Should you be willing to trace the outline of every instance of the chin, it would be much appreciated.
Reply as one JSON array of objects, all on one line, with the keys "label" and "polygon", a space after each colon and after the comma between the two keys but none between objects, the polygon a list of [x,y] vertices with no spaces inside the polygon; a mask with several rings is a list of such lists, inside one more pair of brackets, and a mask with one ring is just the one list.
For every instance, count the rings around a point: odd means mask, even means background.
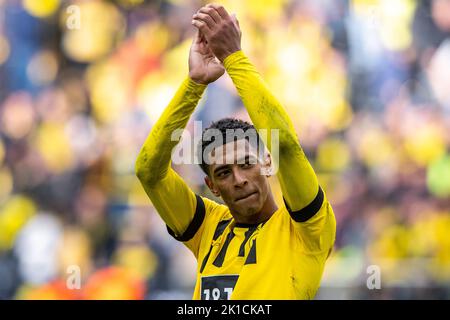
[{"label": "chin", "polygon": [[263,207],[258,204],[255,204],[251,205],[247,206],[249,207],[243,208],[243,213],[244,211],[246,216],[251,216],[260,212],[262,208]]},{"label": "chin", "polygon": [[238,212],[240,215],[249,217],[259,213],[262,210],[264,203],[261,203],[259,196],[256,200],[251,203],[239,205],[235,204],[232,206],[228,206],[231,210],[233,207],[233,211]]}]

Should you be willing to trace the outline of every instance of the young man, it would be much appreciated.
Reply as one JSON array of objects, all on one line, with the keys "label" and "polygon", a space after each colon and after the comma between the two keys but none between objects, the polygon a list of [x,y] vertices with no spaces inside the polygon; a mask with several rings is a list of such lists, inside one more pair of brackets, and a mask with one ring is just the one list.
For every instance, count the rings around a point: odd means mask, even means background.
[{"label": "young man", "polygon": [[[167,225],[170,234],[187,246],[198,260],[197,279],[193,299],[312,299],[318,289],[326,260],[334,244],[336,226],[333,211],[318,183],[317,178],[301,148],[289,116],[270,92],[252,64],[240,48],[241,32],[235,16],[230,16],[222,6],[210,4],[200,9],[193,17],[192,23],[198,30],[190,50],[189,65],[189,77],[185,80],[149,135],[137,159],[136,173],[153,204]],[[226,206],[195,194],[171,167],[171,150],[178,143],[171,140],[172,131],[184,128],[207,85],[220,77],[226,70],[231,77],[256,129],[279,130],[279,168],[277,173],[285,204],[279,208],[275,202],[270,189],[267,173],[272,164],[270,156],[261,156],[259,151],[262,145],[258,139],[256,144],[246,137],[240,141],[226,139],[226,129],[240,129],[246,132],[254,128],[251,124],[236,119],[224,119],[212,124],[212,128],[221,132],[226,141],[216,143],[210,152],[206,154],[201,165],[206,174],[205,181],[214,195],[221,197]],[[212,143],[206,139],[202,141],[202,152]],[[269,133],[266,145],[270,151],[272,142]]]}]

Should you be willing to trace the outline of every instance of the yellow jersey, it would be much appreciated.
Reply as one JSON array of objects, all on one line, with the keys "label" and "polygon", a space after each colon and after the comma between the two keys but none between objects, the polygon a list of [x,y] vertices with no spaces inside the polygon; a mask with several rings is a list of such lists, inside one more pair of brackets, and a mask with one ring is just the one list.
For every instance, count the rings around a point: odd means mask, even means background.
[{"label": "yellow jersey", "polygon": [[[312,299],[318,289],[324,266],[333,242],[335,224],[331,207],[320,190],[312,204],[299,212],[293,212],[282,206],[266,221],[256,225],[247,225],[236,223],[230,213],[228,207],[197,195],[196,212],[188,233],[176,238],[184,242],[198,259],[197,278],[193,299]],[[320,230],[320,236],[314,237],[315,229]],[[307,221],[298,222],[293,219],[302,219]],[[169,230],[173,236],[173,231]]]}]

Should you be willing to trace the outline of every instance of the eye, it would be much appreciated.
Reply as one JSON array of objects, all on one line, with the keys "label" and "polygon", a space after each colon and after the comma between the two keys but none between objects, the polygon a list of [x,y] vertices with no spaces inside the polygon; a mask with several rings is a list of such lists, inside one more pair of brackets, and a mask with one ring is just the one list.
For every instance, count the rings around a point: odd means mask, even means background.
[{"label": "eye", "polygon": [[225,177],[229,174],[230,170],[223,170],[217,173],[217,177],[221,178]]}]

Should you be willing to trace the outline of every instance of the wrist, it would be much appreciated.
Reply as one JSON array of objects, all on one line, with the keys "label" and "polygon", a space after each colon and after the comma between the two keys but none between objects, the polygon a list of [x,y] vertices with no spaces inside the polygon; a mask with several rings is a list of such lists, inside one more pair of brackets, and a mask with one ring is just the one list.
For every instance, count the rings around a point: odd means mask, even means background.
[{"label": "wrist", "polygon": [[228,51],[223,54],[219,57],[217,57],[222,63],[223,64],[226,59],[230,56],[237,52],[241,51],[241,49],[240,48],[236,48],[236,49]]},{"label": "wrist", "polygon": [[188,76],[188,81],[191,86],[196,87],[203,87],[208,85],[209,84],[208,82],[201,79],[192,75],[190,72]]}]

